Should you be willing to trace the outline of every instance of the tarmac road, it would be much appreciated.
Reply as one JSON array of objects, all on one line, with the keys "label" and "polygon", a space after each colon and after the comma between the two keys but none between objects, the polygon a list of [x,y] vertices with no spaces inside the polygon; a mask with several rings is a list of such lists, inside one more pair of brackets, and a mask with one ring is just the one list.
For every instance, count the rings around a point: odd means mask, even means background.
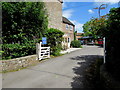
[{"label": "tarmac road", "polygon": [[[86,71],[85,70],[85,69],[90,62],[94,61],[96,57],[101,57],[102,54],[103,56],[103,48],[100,48],[96,46],[83,46],[83,48],[79,50],[75,51],[65,55],[54,58],[52,58],[41,63],[35,66],[29,67],[29,68],[14,72],[10,72],[8,73],[2,74],[2,87],[5,88],[78,88],[83,87],[82,82],[83,82],[82,76],[83,78],[82,72]],[[78,68],[79,66],[79,70]],[[80,78],[77,78],[78,77]]]}]

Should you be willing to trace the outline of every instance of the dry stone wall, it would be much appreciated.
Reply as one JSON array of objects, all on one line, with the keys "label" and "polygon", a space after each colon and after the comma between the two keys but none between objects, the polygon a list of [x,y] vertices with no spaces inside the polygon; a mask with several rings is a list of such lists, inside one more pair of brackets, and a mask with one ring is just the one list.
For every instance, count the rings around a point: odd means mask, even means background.
[{"label": "dry stone wall", "polygon": [[38,56],[34,55],[29,55],[31,56],[27,56],[13,59],[7,60],[1,60],[0,63],[0,70],[2,70],[2,72],[7,71],[12,71],[16,70],[30,66],[38,63],[40,61],[35,58]]}]

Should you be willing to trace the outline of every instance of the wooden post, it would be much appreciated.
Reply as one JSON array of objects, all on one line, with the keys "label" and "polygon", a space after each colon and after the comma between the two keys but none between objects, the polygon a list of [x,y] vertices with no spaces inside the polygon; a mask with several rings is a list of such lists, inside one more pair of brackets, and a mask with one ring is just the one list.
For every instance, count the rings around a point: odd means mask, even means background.
[{"label": "wooden post", "polygon": [[50,46],[49,49],[48,58],[50,58]]},{"label": "wooden post", "polygon": [[41,46],[42,42],[40,42],[39,47],[39,60],[43,59],[41,57]]}]

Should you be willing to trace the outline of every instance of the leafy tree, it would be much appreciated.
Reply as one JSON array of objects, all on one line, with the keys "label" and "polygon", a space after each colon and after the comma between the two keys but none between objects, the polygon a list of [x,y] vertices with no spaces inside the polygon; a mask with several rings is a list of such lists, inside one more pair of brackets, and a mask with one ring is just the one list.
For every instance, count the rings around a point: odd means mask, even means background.
[{"label": "leafy tree", "polygon": [[101,19],[96,18],[92,18],[91,20],[85,23],[83,27],[84,35],[85,36],[93,36],[95,38],[100,37],[104,37],[104,31],[105,33],[107,23],[106,22],[106,18],[99,18]]},{"label": "leafy tree", "polygon": [[37,42],[39,42],[42,36],[45,36],[47,30],[48,22],[47,16],[44,4],[43,2],[2,2],[2,36],[3,45],[2,46],[2,59],[6,59],[19,57],[27,55],[35,54],[36,49],[35,44]]},{"label": "leafy tree", "polygon": [[47,29],[47,16],[44,14],[46,13],[44,9],[44,5],[43,2],[33,2],[35,3],[31,2],[3,2],[2,5],[2,26],[3,32],[2,30],[3,39],[3,43],[23,43],[27,41],[33,40],[33,39],[38,41],[38,39],[44,35]]},{"label": "leafy tree", "polygon": [[62,47],[61,43],[63,39],[62,36],[65,34],[63,32],[57,29],[50,28],[47,32],[46,37],[47,35],[48,40],[47,38],[48,47],[49,45],[51,48],[52,53],[51,51],[52,55],[58,56],[59,54],[60,56],[60,52],[62,48]]},{"label": "leafy tree", "polygon": [[109,15],[107,16],[109,16],[107,22],[106,38],[106,51],[107,49],[106,56],[106,66],[107,68],[112,74],[113,75],[118,78],[119,78],[120,81],[119,75],[120,76],[119,72],[120,68],[120,61],[119,57],[120,47],[120,36],[119,38],[120,34],[120,8],[112,8],[110,11]]}]

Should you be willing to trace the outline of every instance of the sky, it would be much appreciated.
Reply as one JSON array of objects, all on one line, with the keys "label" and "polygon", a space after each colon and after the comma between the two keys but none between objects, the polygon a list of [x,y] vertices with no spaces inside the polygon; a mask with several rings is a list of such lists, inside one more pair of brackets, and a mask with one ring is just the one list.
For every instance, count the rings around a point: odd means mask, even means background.
[{"label": "sky", "polygon": [[107,2],[99,2],[104,0],[91,0],[91,2],[86,2],[89,0],[84,0],[84,3],[83,0],[68,0],[70,1],[66,0],[63,0],[63,4],[62,8],[63,12],[63,16],[67,18],[74,24],[75,24],[75,29],[78,33],[82,33],[83,31],[83,30],[82,26],[93,17],[96,18],[100,17],[99,16],[98,13],[98,9],[93,9],[97,7],[98,7],[102,4],[106,4],[101,7],[106,7],[105,9],[101,9],[100,12],[101,17],[103,15],[105,15],[109,13],[110,9],[116,7],[114,8],[118,7],[118,4],[119,0],[107,0]]}]

